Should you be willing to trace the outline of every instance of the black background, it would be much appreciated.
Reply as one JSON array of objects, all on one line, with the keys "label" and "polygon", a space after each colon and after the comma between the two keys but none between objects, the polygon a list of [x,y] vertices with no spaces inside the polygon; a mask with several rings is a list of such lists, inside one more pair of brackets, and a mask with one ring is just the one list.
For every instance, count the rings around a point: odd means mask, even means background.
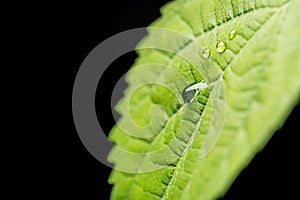
[{"label": "black background", "polygon": [[[295,167],[298,159],[299,129],[300,114],[298,105],[293,111],[280,131],[277,131],[261,153],[258,153],[248,167],[242,171],[229,190],[223,199],[272,199],[282,196],[286,199],[294,199],[298,192],[296,189],[298,184],[299,168]],[[127,0],[106,2],[93,0],[77,1],[72,2],[69,6],[73,14],[71,18],[73,25],[74,23],[73,42],[76,47],[72,57],[73,65],[70,69],[73,83],[77,71],[80,65],[89,52],[102,41],[111,36],[118,33],[132,28],[145,27],[160,16],[159,8],[167,2],[166,0]],[[111,169],[100,163],[90,155],[82,144],[76,132],[74,124],[72,124],[70,137],[67,138],[67,143],[70,144],[63,155],[64,165],[57,165],[62,173],[59,177],[59,191],[58,197],[62,195],[68,198],[101,199],[109,199],[109,195],[112,187],[107,182]],[[136,55],[135,53],[128,53],[113,63],[105,73],[101,80],[101,84],[97,91],[96,100],[96,107],[99,120],[106,134],[114,124],[114,122],[111,116],[110,106],[100,106],[103,105],[110,105],[110,95],[115,82],[126,72],[133,62]]]}]

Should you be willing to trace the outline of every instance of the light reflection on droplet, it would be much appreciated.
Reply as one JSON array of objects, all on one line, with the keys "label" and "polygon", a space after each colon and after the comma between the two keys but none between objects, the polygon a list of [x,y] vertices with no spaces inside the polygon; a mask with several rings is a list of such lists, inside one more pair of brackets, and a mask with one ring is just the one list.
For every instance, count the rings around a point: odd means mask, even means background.
[{"label": "light reflection on droplet", "polygon": [[218,41],[216,46],[218,53],[221,53],[225,52],[226,48],[226,44],[224,42],[220,41]]},{"label": "light reflection on droplet", "polygon": [[231,40],[236,36],[237,32],[235,29],[233,30],[229,33],[229,39]]}]

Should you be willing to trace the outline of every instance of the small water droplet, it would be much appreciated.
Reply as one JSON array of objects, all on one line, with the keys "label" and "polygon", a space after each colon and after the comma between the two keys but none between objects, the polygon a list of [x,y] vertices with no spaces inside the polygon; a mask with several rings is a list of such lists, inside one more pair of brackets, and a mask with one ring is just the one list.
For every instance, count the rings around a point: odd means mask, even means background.
[{"label": "small water droplet", "polygon": [[207,48],[202,51],[202,56],[206,59],[208,59],[210,57],[211,51],[209,48]]},{"label": "small water droplet", "polygon": [[184,88],[183,92],[182,93],[182,97],[185,103],[189,103],[193,102],[195,98],[196,98],[199,93],[199,90],[201,90],[208,87],[208,85],[202,80],[201,82],[190,85]]},{"label": "small water droplet", "polygon": [[235,29],[233,30],[229,33],[229,39],[231,40],[236,36],[237,32]]},{"label": "small water droplet", "polygon": [[226,49],[226,44],[224,42],[220,41],[218,41],[216,46],[217,50],[219,53],[223,53]]},{"label": "small water droplet", "polygon": [[187,92],[187,88],[191,87],[189,86],[191,85],[187,86],[186,89],[185,87],[182,93],[182,97],[185,103],[190,103],[194,100],[197,93],[197,91],[195,90],[188,90]]}]

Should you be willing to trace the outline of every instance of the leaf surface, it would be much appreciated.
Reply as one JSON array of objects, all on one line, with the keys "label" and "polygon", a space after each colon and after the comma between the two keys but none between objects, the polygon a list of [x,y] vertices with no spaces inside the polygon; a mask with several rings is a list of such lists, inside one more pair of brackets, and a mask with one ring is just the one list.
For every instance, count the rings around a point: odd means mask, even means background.
[{"label": "leaf surface", "polygon": [[[168,199],[216,199],[224,194],[239,173],[262,148],[275,131],[283,124],[291,109],[299,102],[300,86],[300,29],[298,25],[300,1],[284,0],[211,0],[178,0],[168,4],[161,9],[163,15],[149,27],[163,28],[186,36],[180,37],[167,31],[153,31],[149,28],[149,35],[138,46],[139,57],[132,68],[137,69],[128,73],[126,79],[129,84],[124,97],[115,108],[123,116],[110,133],[109,137],[118,146],[113,149],[108,158],[116,167],[108,181],[114,185],[110,199],[145,199],[149,200]],[[219,83],[201,90],[192,103],[185,103],[181,92],[189,85],[200,82],[202,80],[209,84]],[[219,53],[216,45],[218,40],[225,43],[226,49],[223,53]],[[202,50],[209,48],[212,52],[207,60],[202,57]],[[228,37],[233,30],[237,30],[234,39]],[[201,153],[206,147],[209,152],[202,157]],[[123,151],[133,152],[138,156],[131,156]],[[193,40],[199,49],[193,46]],[[143,84],[149,82],[161,84]],[[150,67],[139,68],[146,65]]]}]

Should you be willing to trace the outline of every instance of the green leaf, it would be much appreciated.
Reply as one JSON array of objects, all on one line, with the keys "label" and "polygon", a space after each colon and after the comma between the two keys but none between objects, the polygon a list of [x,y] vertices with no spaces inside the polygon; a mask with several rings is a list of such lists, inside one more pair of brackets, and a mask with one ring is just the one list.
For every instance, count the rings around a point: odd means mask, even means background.
[{"label": "green leaf", "polygon": [[[300,88],[300,28],[298,24],[300,1],[284,0],[180,0],[169,3],[162,8],[162,17],[152,24],[149,29],[149,35],[138,46],[139,57],[125,79],[129,84],[124,97],[115,108],[123,116],[110,133],[109,137],[116,145],[111,152],[108,159],[116,166],[109,179],[109,183],[114,184],[111,199],[135,199],[139,200],[174,199],[215,199],[224,195],[237,175],[263,147],[275,131],[281,127],[292,108],[299,102]],[[198,90],[193,101],[189,103],[182,98],[182,93],[185,87],[203,81],[209,86]],[[225,52],[218,52],[218,41],[224,42]],[[202,55],[204,49],[209,49],[210,55]]]}]

